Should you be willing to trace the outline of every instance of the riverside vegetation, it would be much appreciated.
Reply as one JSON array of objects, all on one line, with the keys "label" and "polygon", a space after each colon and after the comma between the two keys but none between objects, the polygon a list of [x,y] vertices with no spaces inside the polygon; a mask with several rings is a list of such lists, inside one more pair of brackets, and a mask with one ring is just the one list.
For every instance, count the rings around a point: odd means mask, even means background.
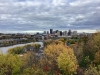
[{"label": "riverside vegetation", "polygon": [[[40,49],[40,45],[39,44],[35,44],[27,45],[22,47],[18,47],[10,49],[9,49],[7,54],[2,54],[2,51],[0,54],[0,75],[100,75],[100,41],[100,32],[96,32],[98,33],[94,33],[92,36],[88,37],[84,36],[76,41],[76,39],[69,40],[65,38],[61,38],[57,40],[48,40],[44,42],[43,55],[36,56],[38,55],[35,54],[39,54]],[[71,44],[67,46],[66,44],[70,43],[68,42],[72,42],[72,44]],[[73,41],[75,42],[73,43],[72,41]]]}]

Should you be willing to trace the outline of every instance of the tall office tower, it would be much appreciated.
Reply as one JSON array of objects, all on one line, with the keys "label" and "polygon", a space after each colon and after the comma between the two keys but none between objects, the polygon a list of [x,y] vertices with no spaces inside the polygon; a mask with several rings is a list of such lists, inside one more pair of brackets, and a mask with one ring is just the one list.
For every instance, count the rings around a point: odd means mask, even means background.
[{"label": "tall office tower", "polygon": [[68,31],[68,36],[71,36],[71,30]]},{"label": "tall office tower", "polygon": [[49,31],[47,31],[47,34],[49,34]]},{"label": "tall office tower", "polygon": [[60,36],[62,36],[62,31],[60,31]]},{"label": "tall office tower", "polygon": [[46,31],[44,31],[44,34],[46,34]]},{"label": "tall office tower", "polygon": [[53,29],[50,29],[50,34],[52,34],[53,33]]},{"label": "tall office tower", "polygon": [[56,30],[56,34],[58,31],[60,30]]}]

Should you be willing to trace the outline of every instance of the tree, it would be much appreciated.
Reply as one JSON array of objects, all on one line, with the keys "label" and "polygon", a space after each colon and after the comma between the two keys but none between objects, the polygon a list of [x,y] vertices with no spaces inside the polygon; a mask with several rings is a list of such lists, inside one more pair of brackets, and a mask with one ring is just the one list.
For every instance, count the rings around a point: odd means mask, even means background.
[{"label": "tree", "polygon": [[84,52],[85,56],[89,55],[90,59],[93,60],[94,60],[94,56],[97,51],[100,50],[100,32],[96,32],[98,33],[94,33],[91,37],[90,36],[86,44],[84,44]]},{"label": "tree", "polygon": [[[58,71],[60,69],[64,71],[66,73],[67,71],[68,75],[70,72],[75,72],[75,71],[77,68],[77,64],[76,57],[75,57],[72,49],[62,44],[50,44],[52,45],[48,45],[45,49],[44,51],[44,55],[45,55],[47,60],[49,61],[45,63],[51,68],[52,71],[52,66],[55,65],[57,70],[58,66],[59,67]],[[69,68],[68,72],[67,70],[65,71],[65,66],[66,68],[67,69]],[[54,71],[54,68],[53,69]]]},{"label": "tree", "polygon": [[48,58],[48,61],[49,59],[51,63],[55,62],[60,53],[64,50],[65,46],[61,44],[57,44],[53,43],[54,44],[51,44],[46,47],[45,47],[44,51],[44,55]]},{"label": "tree", "polygon": [[95,66],[91,65],[88,67],[89,68],[84,71],[84,75],[100,75],[100,70],[97,70],[99,69]]},{"label": "tree", "polygon": [[44,47],[48,46],[49,45],[55,41],[53,40],[45,40],[44,43]]},{"label": "tree", "polygon": [[72,49],[71,48],[68,48],[64,49],[64,51],[62,53],[61,52],[57,59],[58,67],[62,70],[64,74],[69,75],[75,73],[78,65],[77,62],[76,58]]},{"label": "tree", "polygon": [[23,53],[24,46],[20,46],[16,47],[8,49],[8,53],[11,54],[19,54]]},{"label": "tree", "polygon": [[35,52],[38,52],[41,46],[40,44],[33,44],[33,46],[35,50]]},{"label": "tree", "polygon": [[21,71],[22,69],[22,74],[20,75],[47,75],[43,70],[43,65],[41,68],[41,62],[39,58],[37,57],[36,56],[34,52],[32,51],[25,53],[22,57],[22,66]]},{"label": "tree", "polygon": [[99,51],[95,53],[94,62],[100,65],[100,49]]},{"label": "tree", "polygon": [[20,57],[16,55],[9,54],[3,55],[5,54],[0,54],[0,75],[20,75],[21,71],[21,67],[22,63]]},{"label": "tree", "polygon": [[60,38],[59,40],[58,38],[58,42],[61,41],[66,47],[67,39],[68,38]]},{"label": "tree", "polygon": [[29,68],[33,66],[33,64],[36,64],[37,60],[36,62],[34,52],[28,52],[24,54],[23,54],[22,58],[23,66],[22,64],[23,68],[23,69],[29,67]]}]

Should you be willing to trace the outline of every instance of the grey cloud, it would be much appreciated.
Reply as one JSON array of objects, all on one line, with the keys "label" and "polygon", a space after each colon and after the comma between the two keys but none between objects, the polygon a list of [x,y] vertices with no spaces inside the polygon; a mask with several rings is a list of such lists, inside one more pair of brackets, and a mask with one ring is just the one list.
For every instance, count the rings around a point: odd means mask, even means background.
[{"label": "grey cloud", "polygon": [[[4,30],[21,31],[40,30],[49,30],[50,28],[66,30],[67,29],[74,29],[72,30],[79,29],[88,29],[95,29],[99,27],[100,27],[100,1],[98,0],[83,0],[85,1],[79,0],[46,0],[8,0],[0,0],[0,30]],[[5,28],[3,27],[6,26]]]}]

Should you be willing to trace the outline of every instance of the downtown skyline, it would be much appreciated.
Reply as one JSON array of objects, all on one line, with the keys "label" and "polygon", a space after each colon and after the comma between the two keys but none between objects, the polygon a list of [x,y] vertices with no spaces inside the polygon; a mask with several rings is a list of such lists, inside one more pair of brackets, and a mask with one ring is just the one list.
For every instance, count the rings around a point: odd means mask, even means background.
[{"label": "downtown skyline", "polygon": [[77,30],[79,32],[88,32],[90,33],[95,32],[95,31],[100,29],[100,0],[81,0],[0,0],[0,33],[27,33],[32,33],[41,32],[45,30],[47,31],[48,30],[51,28],[55,30],[69,30],[69,29],[73,30]]}]

